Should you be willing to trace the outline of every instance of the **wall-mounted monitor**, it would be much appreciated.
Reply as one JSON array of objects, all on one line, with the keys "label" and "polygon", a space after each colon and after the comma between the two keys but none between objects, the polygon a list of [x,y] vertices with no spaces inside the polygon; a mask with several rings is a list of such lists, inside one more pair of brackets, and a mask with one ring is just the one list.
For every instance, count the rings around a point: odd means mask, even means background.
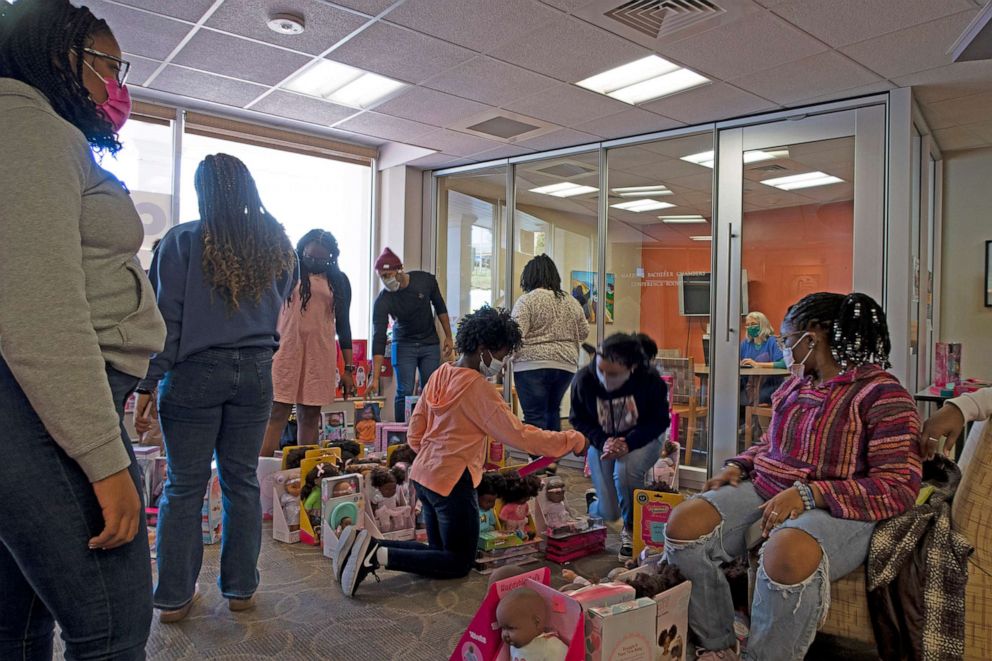
[{"label": "wall-mounted monitor", "polygon": [[[711,273],[693,272],[691,273],[679,273],[679,297],[680,315],[688,317],[704,317],[710,315]],[[746,270],[742,270],[741,293],[741,313],[743,317],[749,313],[748,300],[748,278]]]}]

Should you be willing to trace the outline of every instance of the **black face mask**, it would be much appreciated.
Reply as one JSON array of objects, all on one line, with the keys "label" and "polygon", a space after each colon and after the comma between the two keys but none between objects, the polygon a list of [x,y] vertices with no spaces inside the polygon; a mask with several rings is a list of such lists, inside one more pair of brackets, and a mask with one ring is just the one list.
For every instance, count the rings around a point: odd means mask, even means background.
[{"label": "black face mask", "polygon": [[322,260],[311,257],[305,256],[301,258],[301,263],[308,272],[313,273],[324,273],[331,267],[331,260]]}]

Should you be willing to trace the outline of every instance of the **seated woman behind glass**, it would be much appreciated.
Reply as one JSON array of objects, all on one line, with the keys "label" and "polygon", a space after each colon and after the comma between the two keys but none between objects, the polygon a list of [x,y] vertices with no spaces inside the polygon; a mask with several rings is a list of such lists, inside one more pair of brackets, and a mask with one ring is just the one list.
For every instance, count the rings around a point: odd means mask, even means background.
[{"label": "seated woman behind glass", "polygon": [[[754,311],[747,315],[745,322],[746,338],[741,342],[740,351],[741,366],[747,368],[785,368],[783,357],[772,327],[766,315],[759,311]],[[757,404],[770,404],[772,394],[785,380],[781,377],[772,376],[762,378]],[[741,402],[749,402],[751,398],[747,393],[747,371],[742,369],[741,390]]]},{"label": "seated woman behind glass", "polygon": [[667,526],[665,546],[668,560],[693,582],[689,621],[701,644],[700,659],[739,659],[733,627],[734,607],[720,564],[744,555],[753,539],[765,537],[752,604],[751,631],[745,658],[770,661],[802,659],[829,607],[830,584],[864,564],[875,523],[900,514],[913,506],[921,482],[921,461],[918,447],[921,422],[911,396],[888,371],[890,343],[884,312],[874,300],[862,294],[819,293],[808,295],[790,308],[783,323],[782,347],[785,364],[796,367],[792,375],[774,395],[771,424],[764,441],[727,462],[722,472],[705,484],[703,494],[676,507]]}]

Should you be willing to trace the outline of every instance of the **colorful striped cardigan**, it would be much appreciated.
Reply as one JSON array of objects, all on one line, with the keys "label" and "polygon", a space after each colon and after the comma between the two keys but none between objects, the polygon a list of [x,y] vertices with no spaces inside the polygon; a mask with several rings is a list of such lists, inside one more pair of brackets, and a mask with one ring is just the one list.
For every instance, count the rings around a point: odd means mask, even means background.
[{"label": "colorful striped cardigan", "polygon": [[884,520],[906,511],[915,503],[921,480],[921,460],[918,447],[922,424],[912,397],[891,374],[874,365],[865,365],[818,386],[810,379],[789,378],[772,397],[773,412],[770,426],[761,443],[750,448],[733,460],[749,470],[757,491],[765,500],[792,486],[797,479],[807,482],[820,490],[832,515],[839,518],[872,521]]}]

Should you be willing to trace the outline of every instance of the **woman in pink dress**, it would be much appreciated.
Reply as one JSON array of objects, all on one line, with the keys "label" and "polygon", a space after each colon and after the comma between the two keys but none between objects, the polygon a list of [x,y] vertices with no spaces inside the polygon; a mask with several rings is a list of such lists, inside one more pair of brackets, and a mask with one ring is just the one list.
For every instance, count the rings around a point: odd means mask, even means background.
[{"label": "woman in pink dress", "polygon": [[272,370],[274,401],[261,455],[270,457],[277,449],[294,403],[297,408],[299,445],[316,444],[318,440],[322,407],[334,403],[337,381],[337,352],[335,337],[340,344],[345,368],[340,380],[346,397],[354,391],[352,375],[353,364],[350,320],[351,286],[347,277],[338,267],[339,247],[332,233],[317,229],[307,233],[296,246],[300,259],[300,282],[289,298],[281,313],[278,326],[280,345],[274,357]]}]

